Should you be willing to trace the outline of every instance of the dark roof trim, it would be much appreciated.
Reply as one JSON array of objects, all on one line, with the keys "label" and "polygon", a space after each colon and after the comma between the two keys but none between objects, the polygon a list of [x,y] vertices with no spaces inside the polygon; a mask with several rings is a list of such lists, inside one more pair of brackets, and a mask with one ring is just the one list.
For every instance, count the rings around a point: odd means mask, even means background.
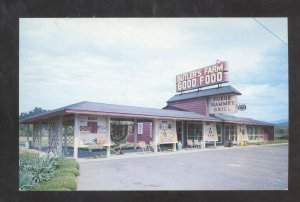
[{"label": "dark roof trim", "polygon": [[226,86],[220,87],[207,89],[198,91],[194,91],[186,93],[177,94],[175,95],[167,101],[167,103],[175,101],[185,100],[190,99],[202,97],[204,98],[205,97],[216,95],[228,94],[232,93],[237,95],[241,95],[241,93],[237,90],[231,86],[229,85],[230,86]]},{"label": "dark roof trim", "polygon": [[134,114],[122,113],[104,112],[89,111],[81,110],[66,110],[66,113],[69,114],[73,114],[92,115],[99,115],[117,117],[125,117],[136,118],[140,118],[159,119],[170,119],[181,120],[185,120],[204,121],[211,121],[220,122],[222,121],[215,118],[210,117],[206,117],[209,119],[195,118],[191,118],[176,116],[164,116],[152,115]]},{"label": "dark roof trim", "polygon": [[266,126],[275,126],[274,124],[266,123],[258,123],[254,122],[240,121],[233,121],[235,122],[231,121],[226,121],[224,120],[221,122],[226,123],[240,124],[251,125]]},{"label": "dark roof trim", "polygon": [[253,125],[268,126],[275,126],[275,124],[270,123],[253,119],[251,118],[246,118],[233,116],[223,115],[211,115],[211,117],[218,119],[225,123],[236,123],[249,125]]},{"label": "dark roof trim", "polygon": [[[21,120],[18,122],[21,124],[31,123],[36,121],[39,122],[44,122],[41,120],[49,119],[47,118],[52,117],[66,114],[66,110],[60,110],[62,111],[58,111],[52,112],[52,111],[35,115]],[[37,121],[38,120],[40,121]]]},{"label": "dark roof trim", "polygon": [[[168,106],[163,107],[163,109],[172,110],[183,111],[187,111],[188,112],[190,111],[181,108],[170,105],[166,105]],[[190,112],[192,112],[191,110]]]},{"label": "dark roof trim", "polygon": [[191,112],[180,113],[180,111],[149,108],[138,107],[119,105],[98,103],[88,102],[85,101],[57,109],[47,112],[39,114],[20,120],[19,123],[31,123],[37,121],[44,121],[48,118],[52,116],[63,115],[69,113],[77,114],[75,113],[82,114],[91,114],[108,115],[116,117],[116,116],[123,117],[136,117],[163,118],[167,118],[179,120],[197,120],[218,121],[218,119],[211,117],[198,114]]},{"label": "dark roof trim", "polygon": [[87,102],[85,101],[83,102],[81,102],[70,105],[56,109],[49,111],[34,115],[30,117],[29,117],[19,120],[19,123],[22,124],[30,123],[36,120],[41,119],[46,119],[53,116],[61,115],[65,114],[65,110],[81,104]]}]

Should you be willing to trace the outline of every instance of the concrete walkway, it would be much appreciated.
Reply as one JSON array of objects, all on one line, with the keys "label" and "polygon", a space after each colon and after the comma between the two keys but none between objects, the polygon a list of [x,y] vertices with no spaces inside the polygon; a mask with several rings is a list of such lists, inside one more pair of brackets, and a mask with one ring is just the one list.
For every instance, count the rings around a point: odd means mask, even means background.
[{"label": "concrete walkway", "polygon": [[288,181],[288,144],[277,144],[275,145],[267,145],[225,148],[226,147],[218,147],[214,149],[185,149],[177,152],[139,153],[132,153],[120,156],[111,156],[110,158],[94,159],[78,159],[80,166],[80,175],[78,179],[78,190],[282,190],[287,189]]}]

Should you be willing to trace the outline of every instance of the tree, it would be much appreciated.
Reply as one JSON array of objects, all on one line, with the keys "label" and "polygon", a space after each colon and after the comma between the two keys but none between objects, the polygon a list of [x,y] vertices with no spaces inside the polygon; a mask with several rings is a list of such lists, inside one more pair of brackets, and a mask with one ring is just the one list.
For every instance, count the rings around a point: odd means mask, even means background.
[{"label": "tree", "polygon": [[23,112],[19,115],[19,119],[23,119],[31,116],[45,112],[47,112],[51,110],[47,110],[37,107],[34,108],[34,109],[28,112]]},{"label": "tree", "polygon": [[[47,110],[37,107],[34,108],[34,109],[28,112],[22,112],[19,116],[19,120],[23,120],[22,119],[30,117],[41,113],[50,111],[51,110]],[[25,136],[26,134],[26,125],[24,124],[19,124],[19,136]],[[31,135],[32,133],[32,129],[33,128],[29,127],[29,131],[28,131]]]}]

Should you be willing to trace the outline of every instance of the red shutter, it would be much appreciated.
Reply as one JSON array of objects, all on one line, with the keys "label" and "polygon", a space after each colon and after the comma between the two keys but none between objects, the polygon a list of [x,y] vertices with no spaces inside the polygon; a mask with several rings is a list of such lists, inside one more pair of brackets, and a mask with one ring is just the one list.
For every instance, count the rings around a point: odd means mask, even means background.
[{"label": "red shutter", "polygon": [[87,125],[90,130],[91,133],[97,133],[97,122],[87,122]]}]

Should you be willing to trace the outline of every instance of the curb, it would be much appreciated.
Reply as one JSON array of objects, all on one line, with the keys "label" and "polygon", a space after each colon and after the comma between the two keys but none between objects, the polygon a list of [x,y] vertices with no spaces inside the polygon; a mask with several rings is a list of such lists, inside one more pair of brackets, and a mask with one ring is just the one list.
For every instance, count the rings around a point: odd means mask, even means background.
[{"label": "curb", "polygon": [[211,148],[199,149],[194,149],[181,151],[171,152],[167,152],[147,153],[142,153],[142,152],[131,154],[114,156],[111,156],[107,158],[89,159],[83,158],[79,158],[78,157],[77,162],[82,163],[86,163],[104,161],[115,160],[124,159],[141,158],[145,157],[162,156],[168,155],[183,154],[201,152],[216,151],[223,150],[242,149],[244,149],[256,147],[262,147],[278,145],[285,145],[289,143],[280,143],[278,144],[274,144],[256,145],[252,145],[241,147],[237,146],[231,147],[225,147],[215,148],[209,149]]}]

